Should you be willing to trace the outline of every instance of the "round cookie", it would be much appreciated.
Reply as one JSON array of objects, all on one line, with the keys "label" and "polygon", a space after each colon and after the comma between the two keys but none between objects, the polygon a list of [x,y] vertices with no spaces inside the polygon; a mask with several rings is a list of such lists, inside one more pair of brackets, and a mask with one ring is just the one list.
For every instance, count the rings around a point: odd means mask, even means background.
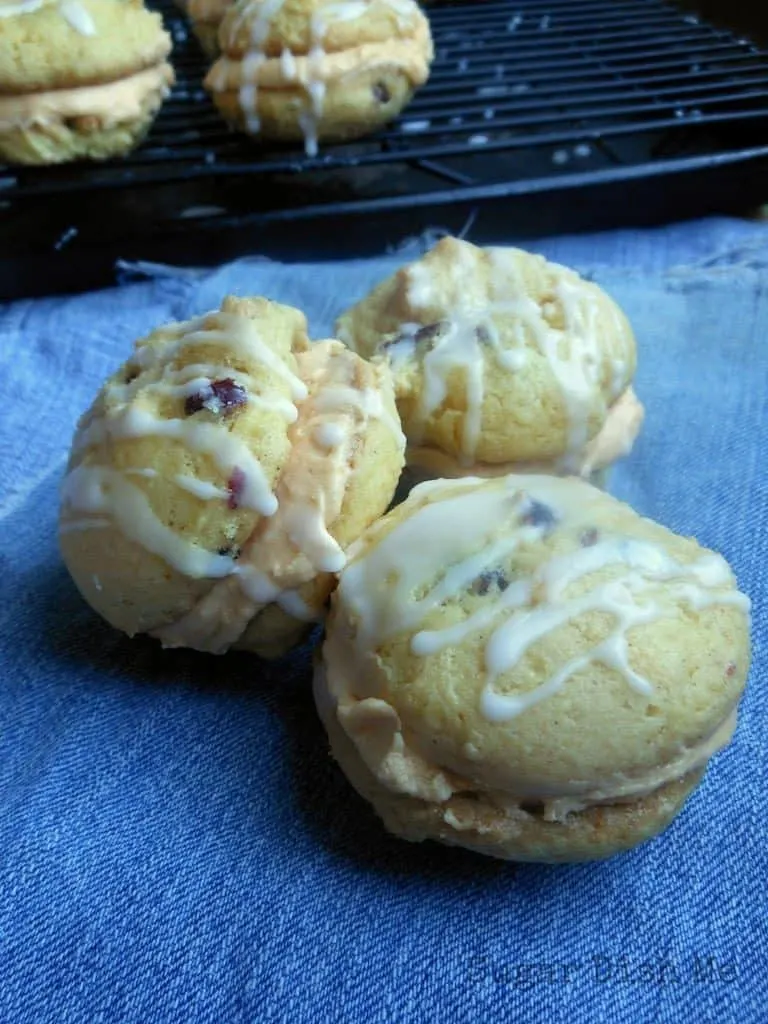
[{"label": "round cookie", "polygon": [[345,561],[344,549],[387,507],[402,467],[404,440],[396,414],[390,375],[386,367],[373,367],[334,340],[309,344],[304,316],[299,311],[262,299],[229,298],[219,311],[188,322],[164,326],[137,343],[133,356],[107,381],[79,425],[62,491],[60,545],[65,562],[82,595],[106,620],[129,634],[148,632],[168,646],[186,646],[219,654],[233,646],[276,657],[301,639],[323,613],[325,602]]},{"label": "round cookie", "polygon": [[429,23],[414,0],[240,0],[224,17],[218,39],[223,55],[210,70],[204,82],[225,119],[236,129],[268,139],[304,142],[308,155],[316,155],[319,142],[352,139],[374,131],[393,119],[409,101],[415,89],[426,81],[433,52]]},{"label": "round cookie", "polygon": [[228,10],[233,6],[234,0],[188,0],[187,11],[194,32],[204,52],[211,60],[215,60],[221,53],[218,38],[221,23]]},{"label": "round cookie", "polygon": [[355,788],[371,802],[389,830],[409,840],[434,839],[507,859],[560,862],[606,857],[655,835],[671,821],[700,778],[710,756],[729,742],[750,663],[749,604],[723,558],[637,514],[630,508],[577,478],[512,475],[504,478],[444,480],[422,484],[359,539],[339,580],[315,677],[316,700],[337,760]]},{"label": "round cookie", "polygon": [[644,412],[631,387],[636,362],[635,339],[625,315],[606,293],[571,270],[515,248],[480,248],[451,237],[440,240],[426,256],[396,272],[337,320],[337,336],[365,358],[387,360],[393,369],[398,406],[408,441],[407,464],[420,476],[502,475],[513,471],[592,475],[632,449]]},{"label": "round cookie", "polygon": [[100,160],[124,154],[142,141],[173,82],[173,71],[167,59],[171,49],[171,38],[163,29],[160,15],[148,11],[139,0],[23,0],[0,6],[0,159],[23,164],[54,164],[80,159]]}]

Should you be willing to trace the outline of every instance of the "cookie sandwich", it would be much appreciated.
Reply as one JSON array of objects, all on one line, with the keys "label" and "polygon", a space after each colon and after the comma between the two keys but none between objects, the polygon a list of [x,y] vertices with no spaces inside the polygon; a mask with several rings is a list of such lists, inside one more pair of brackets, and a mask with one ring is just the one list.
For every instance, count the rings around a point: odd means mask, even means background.
[{"label": "cookie sandwich", "polygon": [[696,788],[711,757],[730,742],[750,662],[750,606],[723,557],[647,519],[595,487],[575,478],[513,475],[503,478],[430,481],[415,487],[406,501],[368,529],[351,551],[336,592],[315,677],[315,696],[334,755],[346,776],[394,834],[413,841],[431,839],[511,860],[561,862],[602,858],[632,847],[666,829]]},{"label": "cookie sandwich", "polygon": [[505,475],[511,472],[537,472],[595,477],[631,450],[643,420],[643,408],[632,387],[636,363],[636,341],[626,316],[606,291],[567,268],[516,248],[481,248],[451,237],[439,241],[427,255],[399,270],[337,319],[336,335],[363,357],[388,363],[394,375],[398,407],[408,441],[407,462],[415,478]]},{"label": "cookie sandwich", "polygon": [[167,646],[184,646],[218,654],[233,646],[276,657],[301,640],[321,616],[348,547],[387,507],[402,469],[404,443],[387,368],[370,365],[334,340],[309,343],[303,313],[261,298],[227,298],[218,312],[162,327],[138,342],[131,357],[105,384],[79,424],[62,490],[59,532],[63,558],[84,599],[111,624],[129,634],[149,633]]}]

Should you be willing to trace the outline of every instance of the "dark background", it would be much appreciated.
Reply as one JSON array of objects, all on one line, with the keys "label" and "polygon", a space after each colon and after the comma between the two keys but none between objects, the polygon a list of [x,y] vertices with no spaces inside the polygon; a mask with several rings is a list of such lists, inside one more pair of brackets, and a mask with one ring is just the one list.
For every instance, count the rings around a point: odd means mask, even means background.
[{"label": "dark background", "polygon": [[677,0],[679,6],[697,12],[707,19],[724,25],[730,28],[746,32],[763,42],[768,41],[768,4],[763,0]]}]

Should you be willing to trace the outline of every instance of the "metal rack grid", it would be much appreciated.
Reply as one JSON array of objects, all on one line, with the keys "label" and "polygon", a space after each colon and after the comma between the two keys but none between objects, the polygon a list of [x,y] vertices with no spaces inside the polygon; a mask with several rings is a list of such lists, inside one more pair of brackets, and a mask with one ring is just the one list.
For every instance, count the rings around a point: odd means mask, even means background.
[{"label": "metal rack grid", "polygon": [[[0,186],[5,200],[145,184],[246,174],[262,176],[353,170],[360,167],[398,163],[419,167],[438,182],[483,187],[507,176],[488,171],[487,155],[535,150],[541,158],[539,173],[558,174],[665,159],[681,148],[680,137],[690,146],[691,131],[753,121],[756,146],[768,145],[768,52],[658,0],[512,0],[430,8],[437,55],[430,80],[396,123],[367,141],[327,147],[313,160],[297,149],[262,148],[227,130],[201,87],[206,65],[180,14],[165,0],[160,3],[176,42],[173,58],[179,79],[147,142],[129,158],[102,165],[20,170],[0,169]],[[644,133],[657,136],[630,161],[621,150],[621,140]],[[716,152],[709,130],[707,155]],[[462,156],[460,169],[450,161]]]},{"label": "metal rack grid", "polygon": [[[660,0],[497,0],[429,5],[436,52],[430,80],[398,120],[369,139],[322,148],[317,158],[308,158],[300,148],[262,145],[228,130],[201,87],[207,64],[179,11],[167,0],[154,0],[173,35],[177,82],[145,144],[127,158],[106,163],[43,168],[0,168],[0,237],[15,248],[4,264],[0,241],[0,277],[13,258],[12,274],[18,279],[21,256],[36,260],[77,249],[104,264],[120,255],[204,263],[249,251],[283,256],[306,251],[319,236],[318,222],[344,221],[351,230],[326,232],[323,255],[355,253],[364,242],[355,221],[377,217],[386,226],[420,230],[426,217],[454,209],[516,201],[518,213],[566,192],[580,195],[579,203],[560,203],[555,231],[636,218],[641,207],[675,186],[687,216],[718,209],[728,188],[744,199],[761,188],[768,165],[768,51]],[[644,196],[603,202],[609,188],[645,187]],[[515,214],[506,221],[507,235],[520,228]],[[237,230],[240,241],[217,242]],[[65,276],[74,283],[75,268],[67,266]]]}]

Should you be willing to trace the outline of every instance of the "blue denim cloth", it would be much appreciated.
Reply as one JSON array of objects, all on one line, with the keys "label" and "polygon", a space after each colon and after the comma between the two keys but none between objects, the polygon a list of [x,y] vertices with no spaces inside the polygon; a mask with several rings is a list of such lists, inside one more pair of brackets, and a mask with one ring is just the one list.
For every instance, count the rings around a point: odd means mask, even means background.
[{"label": "blue denim cloth", "polygon": [[766,834],[766,566],[768,562],[768,232],[757,225],[718,221],[660,231],[557,240],[535,247],[592,274],[625,305],[641,345],[637,388],[648,409],[647,425],[631,458],[615,471],[613,489],[644,512],[726,554],[754,601],[755,662],[736,737],[668,833],[635,851],[601,864],[565,867],[511,865],[428,844],[412,846],[388,837],[331,762],[310,698],[307,649],[274,666],[240,654],[219,659],[126,640],[97,619],[80,599],[60,563],[56,545],[57,488],[73,425],[103,379],[154,324],[212,307],[228,290],[266,294],[306,309],[316,337],[329,332],[334,314],[378,280],[396,261],[286,267],[266,262],[240,263],[208,275],[158,273],[149,280],[91,296],[15,303],[0,310],[0,1016],[2,1024],[229,1022],[454,1022],[767,1024],[768,1018],[768,845]]}]

